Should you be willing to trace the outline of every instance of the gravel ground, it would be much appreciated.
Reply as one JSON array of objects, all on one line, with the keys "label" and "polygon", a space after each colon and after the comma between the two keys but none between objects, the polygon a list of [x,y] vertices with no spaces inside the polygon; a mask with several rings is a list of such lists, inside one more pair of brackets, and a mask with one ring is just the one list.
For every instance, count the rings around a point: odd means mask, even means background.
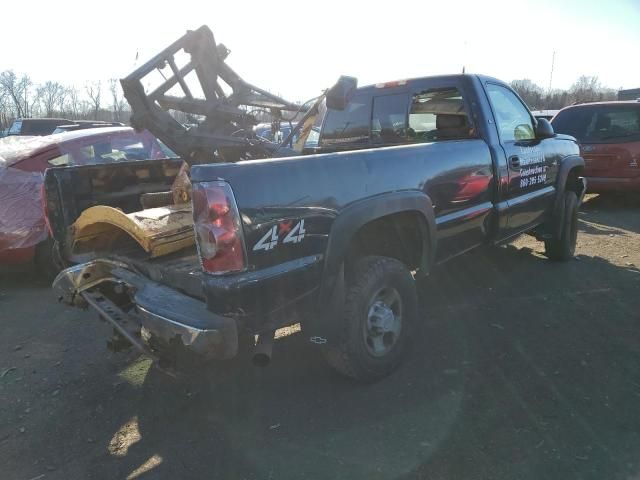
[{"label": "gravel ground", "polygon": [[110,328],[97,321],[94,314],[58,305],[46,283],[27,270],[0,273],[0,465],[1,479],[240,479],[564,479],[640,479],[640,200],[590,197],[582,208],[576,260],[563,264],[550,263],[542,254],[542,245],[527,237],[505,247],[456,259],[420,285],[423,321],[410,359],[396,374],[372,386],[355,385],[333,373],[298,334],[277,341],[272,366],[260,370],[240,362],[225,363],[187,379],[169,379],[133,353],[110,354],[104,347]]}]

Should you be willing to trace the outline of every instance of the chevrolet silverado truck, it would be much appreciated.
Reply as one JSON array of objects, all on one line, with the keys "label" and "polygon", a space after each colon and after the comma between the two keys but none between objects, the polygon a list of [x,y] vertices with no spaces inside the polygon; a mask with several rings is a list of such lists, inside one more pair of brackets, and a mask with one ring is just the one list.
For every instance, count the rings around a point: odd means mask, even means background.
[{"label": "chevrolet silverado truck", "polygon": [[[248,342],[257,362],[267,363],[276,329],[299,324],[305,338],[324,352],[329,364],[343,374],[360,381],[375,381],[394,371],[406,355],[415,327],[429,312],[418,313],[415,279],[430,273],[435,266],[478,247],[503,244],[526,232],[543,242],[549,260],[564,261],[574,256],[577,232],[577,212],[586,188],[578,145],[573,137],[555,134],[548,121],[534,118],[520,98],[507,84],[488,76],[465,74],[421,78],[377,84],[356,89],[341,106],[327,96],[313,122],[320,132],[317,144],[294,155],[192,164],[190,171],[194,245],[166,255],[151,257],[133,241],[70,253],[70,229],[82,211],[93,205],[110,205],[130,213],[140,209],[141,196],[166,191],[178,174],[179,164],[175,160],[49,169],[45,179],[46,207],[49,224],[61,256],[72,265],[61,272],[53,284],[67,304],[91,308],[115,327],[112,344],[130,343],[160,361],[174,358],[177,351],[205,359],[229,359]],[[159,136],[177,152],[180,146]],[[206,156],[198,143],[197,155]]]}]

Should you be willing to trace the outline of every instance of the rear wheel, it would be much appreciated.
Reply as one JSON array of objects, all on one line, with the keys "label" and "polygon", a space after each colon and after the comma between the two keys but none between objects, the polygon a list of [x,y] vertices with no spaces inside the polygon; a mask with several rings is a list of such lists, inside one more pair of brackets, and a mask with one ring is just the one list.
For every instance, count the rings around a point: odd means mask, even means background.
[{"label": "rear wheel", "polygon": [[574,257],[577,239],[578,225],[578,201],[576,193],[568,190],[564,195],[564,208],[561,233],[560,237],[545,241],[545,253],[549,259],[556,261],[566,261]]},{"label": "rear wheel", "polygon": [[376,256],[368,256],[359,260],[348,279],[344,313],[342,337],[337,345],[329,348],[326,353],[328,363],[341,374],[365,382],[375,381],[389,374],[399,366],[407,352],[417,313],[417,299],[413,277],[405,265],[396,259]]}]

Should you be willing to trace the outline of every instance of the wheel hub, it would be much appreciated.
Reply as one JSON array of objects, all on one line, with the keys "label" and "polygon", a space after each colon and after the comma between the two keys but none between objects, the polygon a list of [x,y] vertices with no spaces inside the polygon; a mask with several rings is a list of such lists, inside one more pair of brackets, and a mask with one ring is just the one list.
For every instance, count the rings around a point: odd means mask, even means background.
[{"label": "wheel hub", "polygon": [[368,311],[364,334],[365,340],[365,344],[369,353],[373,356],[379,357],[387,354],[393,347],[397,341],[401,328],[401,320],[402,304],[400,294],[393,288],[384,288],[375,295]]},{"label": "wheel hub", "polygon": [[392,330],[395,320],[395,316],[391,308],[381,301],[376,301],[371,307],[369,313],[369,317],[372,332],[379,334],[383,334]]}]

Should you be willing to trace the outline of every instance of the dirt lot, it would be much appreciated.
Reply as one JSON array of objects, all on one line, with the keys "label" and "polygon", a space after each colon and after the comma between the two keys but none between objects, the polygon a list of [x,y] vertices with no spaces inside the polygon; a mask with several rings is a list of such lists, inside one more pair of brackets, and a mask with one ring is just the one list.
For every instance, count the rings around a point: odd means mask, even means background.
[{"label": "dirt lot", "polygon": [[541,255],[542,246],[528,237],[487,254],[460,258],[420,285],[424,321],[409,362],[393,376],[373,386],[356,386],[333,373],[298,334],[277,342],[272,366],[260,370],[238,361],[181,381],[169,379],[134,354],[111,354],[104,348],[109,329],[91,314],[56,304],[47,285],[28,272],[3,273],[0,279],[0,478],[9,480],[106,478],[313,479],[575,479],[640,479],[640,205],[640,201],[607,200],[593,195],[583,207],[577,259],[567,264],[552,264]]}]

